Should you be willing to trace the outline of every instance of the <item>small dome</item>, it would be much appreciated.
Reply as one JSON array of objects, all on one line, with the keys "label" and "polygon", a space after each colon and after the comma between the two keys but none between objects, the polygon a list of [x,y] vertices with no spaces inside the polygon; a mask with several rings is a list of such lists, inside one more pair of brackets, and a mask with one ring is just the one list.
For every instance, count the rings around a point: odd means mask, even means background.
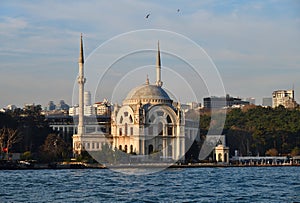
[{"label": "small dome", "polygon": [[172,103],[172,101],[166,92],[159,86],[155,85],[151,85],[145,84],[146,85],[139,86],[131,90],[125,99],[123,103],[126,104],[133,104],[138,102],[147,103]]}]

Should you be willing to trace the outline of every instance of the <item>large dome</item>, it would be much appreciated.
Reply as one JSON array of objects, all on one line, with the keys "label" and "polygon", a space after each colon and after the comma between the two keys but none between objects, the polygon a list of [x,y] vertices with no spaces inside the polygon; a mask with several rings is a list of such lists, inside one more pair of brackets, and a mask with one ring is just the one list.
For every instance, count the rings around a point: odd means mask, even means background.
[{"label": "large dome", "polygon": [[172,101],[166,92],[160,86],[154,85],[144,84],[146,85],[139,86],[131,90],[123,102],[125,104],[135,104],[138,102],[140,102],[144,104],[147,103],[172,103]]}]

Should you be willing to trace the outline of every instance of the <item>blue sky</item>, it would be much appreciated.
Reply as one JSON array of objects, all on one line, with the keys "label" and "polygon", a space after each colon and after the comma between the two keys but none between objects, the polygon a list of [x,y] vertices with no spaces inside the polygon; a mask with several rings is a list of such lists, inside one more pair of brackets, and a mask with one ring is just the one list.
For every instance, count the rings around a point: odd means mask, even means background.
[{"label": "blue sky", "polygon": [[[255,97],[257,104],[261,103],[262,97],[270,97],[273,91],[279,89],[291,89],[294,84],[296,99],[300,104],[300,1],[225,1],[153,1],[142,1],[124,0],[121,1],[0,1],[0,92],[1,96],[0,108],[12,103],[22,107],[26,103],[33,103],[45,105],[52,99],[57,104],[62,98],[71,105],[72,101],[74,83],[77,75],[78,67],[77,61],[79,48],[79,40],[80,32],[84,33],[84,39],[85,57],[89,56],[100,45],[115,36],[127,32],[143,29],[163,29],[178,33],[186,36],[201,46],[212,59],[217,67],[223,81],[226,92],[237,97]],[[104,95],[100,95],[95,100],[103,100]],[[150,12],[149,19],[144,17]],[[106,70],[99,68],[98,72]]]}]

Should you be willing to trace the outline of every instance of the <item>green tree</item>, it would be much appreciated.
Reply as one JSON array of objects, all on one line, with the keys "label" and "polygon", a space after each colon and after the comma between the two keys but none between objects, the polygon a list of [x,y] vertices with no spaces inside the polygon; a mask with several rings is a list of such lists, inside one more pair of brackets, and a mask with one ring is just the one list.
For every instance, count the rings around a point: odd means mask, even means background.
[{"label": "green tree", "polygon": [[21,156],[21,160],[28,160],[32,159],[32,155],[30,151],[28,151],[24,152]]},{"label": "green tree", "polygon": [[298,147],[297,147],[293,148],[293,150],[291,152],[291,156],[296,156],[300,155],[300,148]]}]

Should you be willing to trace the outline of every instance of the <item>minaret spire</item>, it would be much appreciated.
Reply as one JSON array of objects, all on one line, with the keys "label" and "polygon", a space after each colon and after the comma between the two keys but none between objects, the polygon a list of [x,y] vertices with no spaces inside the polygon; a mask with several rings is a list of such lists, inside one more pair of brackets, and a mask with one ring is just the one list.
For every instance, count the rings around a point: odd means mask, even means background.
[{"label": "minaret spire", "polygon": [[161,87],[163,83],[162,84],[161,77],[161,64],[160,53],[159,40],[158,43],[158,48],[156,62],[156,85]]},{"label": "minaret spire", "polygon": [[144,84],[149,85],[149,80],[148,75],[147,73],[146,82],[146,83]]},{"label": "minaret spire", "polygon": [[80,41],[80,52],[78,61],[79,67],[78,83],[79,87],[79,114],[78,131],[77,135],[81,136],[83,135],[85,131],[84,130],[84,85],[86,81],[86,78],[84,78],[84,60],[83,47],[83,43],[82,34],[81,32]]},{"label": "minaret spire", "polygon": [[80,39],[80,51],[78,63],[82,63],[83,65],[84,61],[83,48],[83,43],[82,34],[81,32]]}]

